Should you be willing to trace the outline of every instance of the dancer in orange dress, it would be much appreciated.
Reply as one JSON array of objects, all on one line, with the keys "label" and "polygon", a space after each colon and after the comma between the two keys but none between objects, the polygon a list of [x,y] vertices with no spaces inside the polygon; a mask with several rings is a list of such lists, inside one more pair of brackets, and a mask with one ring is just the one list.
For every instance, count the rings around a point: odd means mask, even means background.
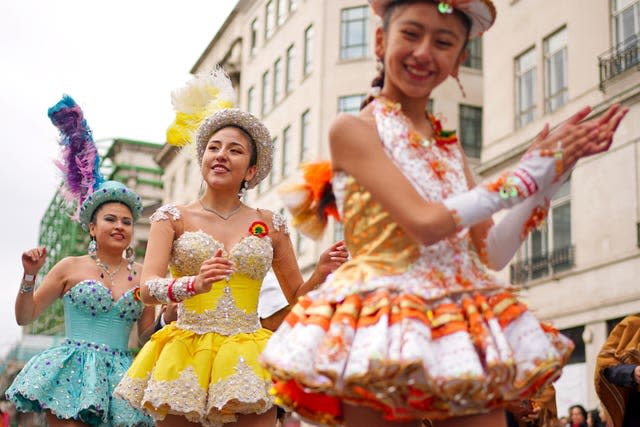
[{"label": "dancer in orange dress", "polygon": [[[487,30],[495,19],[496,11],[490,0],[374,0],[371,7],[384,21],[375,34],[375,53],[384,66],[374,94],[358,116],[342,115],[334,121],[329,134],[334,193],[344,221],[345,239],[352,257],[316,290],[303,297],[268,343],[261,359],[276,381],[274,391],[279,403],[316,422],[351,426],[418,425],[420,419],[431,418],[436,426],[499,426],[505,423],[504,407],[539,395],[546,385],[558,377],[574,346],[570,340],[539,321],[515,295],[510,287],[487,271],[503,269],[531,229],[545,216],[548,202],[567,177],[578,159],[608,150],[617,126],[628,110],[616,105],[597,119],[585,120],[591,109],[584,108],[551,133],[546,126],[517,165],[494,181],[477,186],[455,133],[445,131],[431,113],[425,113],[431,92],[449,77],[457,78],[467,41]],[[495,226],[491,219],[493,213],[510,208],[504,220]]]}]

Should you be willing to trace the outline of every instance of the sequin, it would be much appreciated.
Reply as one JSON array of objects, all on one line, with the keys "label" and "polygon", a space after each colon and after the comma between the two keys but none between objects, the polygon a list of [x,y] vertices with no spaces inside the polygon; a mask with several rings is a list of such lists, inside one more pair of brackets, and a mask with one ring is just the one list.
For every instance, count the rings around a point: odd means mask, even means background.
[{"label": "sequin", "polygon": [[[316,421],[333,425],[341,422],[340,400],[383,408],[387,419],[430,418],[437,419],[482,412],[534,394],[555,378],[572,350],[573,344],[554,329],[540,323],[510,291],[508,286],[487,272],[472,244],[468,229],[461,229],[448,237],[428,246],[419,245],[404,232],[390,216],[354,178],[343,173],[335,173],[333,186],[344,223],[345,238],[351,257],[320,286],[299,300],[260,356],[261,361],[273,375],[277,402]],[[384,149],[391,160],[426,201],[439,202],[468,190],[461,150],[454,144],[420,144],[398,105],[376,99],[373,103],[373,112]]]},{"label": "sequin", "polygon": [[153,426],[153,421],[121,400],[111,398],[112,392],[131,363],[132,357],[127,348],[129,334],[134,323],[142,315],[143,305],[134,298],[134,288],[126,292],[117,300],[113,300],[110,290],[97,281],[85,280],[72,287],[63,297],[66,339],[59,345],[55,346],[32,358],[25,366],[7,391],[7,397],[14,402],[19,411],[27,412],[49,410],[56,414],[59,418],[79,420],[90,425],[139,426]]},{"label": "sequin", "polygon": [[216,308],[199,313],[186,309],[183,304],[178,307],[178,318],[177,327],[201,334],[212,332],[227,336],[242,333],[249,333],[256,332],[261,326],[257,312],[247,313],[237,307],[230,288],[225,285],[222,297],[218,301]]},{"label": "sequin", "polygon": [[154,212],[150,217],[150,222],[157,222],[163,220],[168,220],[170,219],[177,220],[181,218],[181,213],[175,205],[163,205]]},{"label": "sequin", "polygon": [[[178,305],[178,319],[154,334],[137,356],[127,374],[115,391],[115,395],[128,401],[133,407],[146,409],[157,419],[163,419],[167,413],[178,414],[193,422],[208,426],[218,426],[224,423],[236,421],[236,413],[262,413],[274,405],[269,392],[271,382],[269,373],[257,363],[258,357],[272,333],[261,327],[257,311],[258,297],[261,283],[273,260],[272,236],[247,235],[229,249],[202,230],[188,231],[183,233],[173,242],[169,268],[175,278],[199,275],[200,265],[219,250],[234,263],[234,272],[229,278],[212,284],[210,291],[186,299]],[[287,225],[282,218],[274,214],[272,230],[280,230]],[[171,279],[159,279],[165,284]]]}]

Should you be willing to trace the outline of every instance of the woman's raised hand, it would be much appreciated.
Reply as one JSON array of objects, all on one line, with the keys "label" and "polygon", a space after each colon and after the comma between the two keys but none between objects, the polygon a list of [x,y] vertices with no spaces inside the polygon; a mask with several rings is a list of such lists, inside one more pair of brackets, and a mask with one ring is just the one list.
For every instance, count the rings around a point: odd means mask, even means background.
[{"label": "woman's raised hand", "polygon": [[572,116],[555,130],[551,132],[548,123],[538,135],[528,151],[543,150],[553,153],[558,161],[562,160],[563,170],[568,170],[581,158],[607,151],[612,143],[613,136],[620,122],[628,112],[628,108],[623,108],[618,104],[614,104],[600,117],[589,120],[584,120],[591,112],[591,107],[585,107]]},{"label": "woman's raised hand", "polygon": [[200,272],[196,278],[195,288],[197,294],[205,293],[210,291],[213,283],[222,280],[229,280],[230,275],[234,273],[234,267],[232,262],[228,258],[222,257],[223,253],[222,249],[218,249],[211,258],[203,262],[200,268]]},{"label": "woman's raised hand", "polygon": [[316,271],[326,277],[330,273],[339,267],[348,260],[349,254],[344,241],[338,241],[332,245],[321,254],[316,267]]},{"label": "woman's raised hand", "polygon": [[34,248],[26,251],[22,254],[21,258],[24,272],[27,274],[36,275],[45,262],[47,253],[46,247],[42,246],[43,247]]}]

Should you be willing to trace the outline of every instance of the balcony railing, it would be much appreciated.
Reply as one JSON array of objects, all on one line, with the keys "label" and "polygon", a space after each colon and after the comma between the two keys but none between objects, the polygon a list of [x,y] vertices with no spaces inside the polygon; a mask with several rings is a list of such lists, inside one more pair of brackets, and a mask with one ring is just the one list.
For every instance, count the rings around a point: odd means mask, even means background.
[{"label": "balcony railing", "polygon": [[600,88],[603,89],[605,82],[624,72],[636,66],[640,66],[640,34],[628,39],[598,57],[600,76]]},{"label": "balcony railing", "polygon": [[566,247],[557,249],[549,253],[540,255],[515,263],[510,266],[510,271],[511,283],[516,284],[522,284],[532,280],[558,273],[569,269],[574,266],[574,258],[575,250],[574,246],[568,246]]}]

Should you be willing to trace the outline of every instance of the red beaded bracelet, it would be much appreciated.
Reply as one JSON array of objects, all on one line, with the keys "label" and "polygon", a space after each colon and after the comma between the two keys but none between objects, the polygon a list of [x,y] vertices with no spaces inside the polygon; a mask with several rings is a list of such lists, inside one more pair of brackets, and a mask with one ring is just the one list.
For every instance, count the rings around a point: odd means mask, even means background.
[{"label": "red beaded bracelet", "polygon": [[173,279],[171,283],[168,285],[167,292],[167,298],[171,301],[175,303],[175,302],[179,302],[174,298],[172,289],[174,284],[176,281],[176,279]]}]

